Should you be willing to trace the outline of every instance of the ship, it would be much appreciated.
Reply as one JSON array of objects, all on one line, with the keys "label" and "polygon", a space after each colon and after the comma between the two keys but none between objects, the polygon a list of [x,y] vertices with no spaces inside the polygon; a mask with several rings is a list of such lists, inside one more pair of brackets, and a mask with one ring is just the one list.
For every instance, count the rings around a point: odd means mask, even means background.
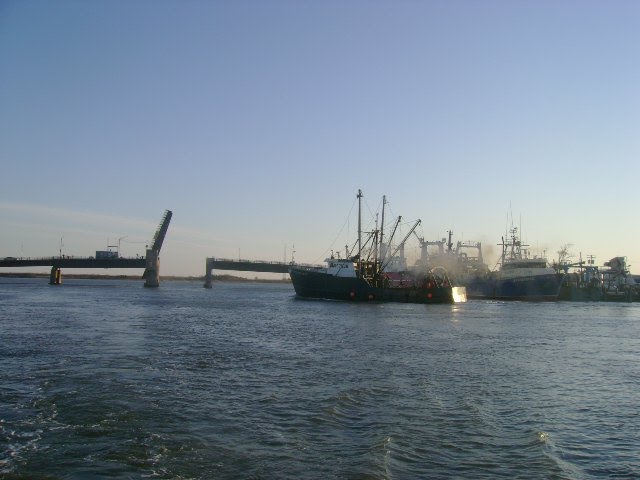
[{"label": "ship", "polygon": [[481,242],[473,241],[458,241],[455,248],[452,241],[452,231],[448,231],[448,238],[436,241],[427,241],[420,239],[422,251],[420,263],[423,268],[445,267],[454,283],[465,287],[467,299],[512,300],[529,300],[534,301],[558,299],[560,282],[563,276],[550,266],[545,257],[532,257],[519,237],[517,228],[512,228],[510,232],[511,236],[506,242],[503,236],[501,244],[502,252],[498,270],[492,270],[484,263]]},{"label": "ship", "polygon": [[448,237],[437,240],[425,241],[424,238],[418,237],[421,249],[420,259],[413,268],[425,270],[437,268],[445,268],[453,284],[465,287],[467,299],[490,300],[500,300],[551,301],[558,300],[561,281],[564,275],[551,266],[545,257],[531,256],[528,250],[519,237],[517,228],[512,227],[507,241],[503,236],[501,244],[502,251],[497,270],[491,270],[484,262],[481,241],[459,241],[454,245],[452,240],[453,232],[448,230]]},{"label": "ship", "polygon": [[488,278],[491,272],[488,266],[484,263],[482,251],[482,243],[477,241],[458,241],[454,248],[452,239],[453,233],[450,229],[447,233],[448,237],[437,240],[426,240],[421,237],[417,237],[420,245],[420,258],[414,268],[422,271],[437,268],[444,268],[454,284],[465,285],[472,280],[479,281]]},{"label": "ship", "polygon": [[[582,260],[575,263],[564,263],[558,266],[558,270],[565,273],[560,290],[559,299],[569,301],[596,301],[619,302],[635,302],[640,301],[640,286],[637,282],[637,278],[629,273],[626,257],[620,256],[612,258],[601,267],[595,265],[595,256],[589,255],[586,262]],[[572,268],[572,273],[568,270]]]},{"label": "ship", "polygon": [[481,242],[473,241],[458,241],[454,249],[452,238],[452,232],[448,231],[448,238],[429,242],[419,237],[421,248],[420,268],[432,269],[436,267],[445,268],[453,282],[466,288],[467,299],[509,300],[558,300],[559,280],[562,276],[549,266],[545,258],[531,257],[517,234],[517,228],[512,228],[510,240],[502,240],[502,254],[498,270],[493,271],[484,263]]},{"label": "ship", "polygon": [[445,269],[422,271],[408,269],[403,255],[397,252],[403,252],[405,243],[420,223],[420,219],[416,221],[408,233],[395,249],[391,248],[402,217],[398,218],[386,243],[384,235],[384,224],[386,197],[382,201],[382,219],[380,227],[364,233],[363,237],[361,214],[362,191],[358,189],[358,239],[351,249],[347,248],[344,259],[333,253],[325,261],[327,266],[306,266],[292,265],[289,271],[292,283],[297,296],[303,298],[340,300],[356,302],[396,302],[430,304],[452,304],[466,301],[466,289],[452,283]]},{"label": "ship", "polygon": [[510,230],[510,237],[505,241],[504,236],[500,245],[502,249],[499,268],[491,273],[468,277],[464,283],[467,289],[469,298],[480,299],[506,300],[549,301],[558,301],[561,282],[563,275],[550,266],[545,256],[531,256],[527,248],[529,245],[523,244],[518,234],[518,229],[515,227]]}]

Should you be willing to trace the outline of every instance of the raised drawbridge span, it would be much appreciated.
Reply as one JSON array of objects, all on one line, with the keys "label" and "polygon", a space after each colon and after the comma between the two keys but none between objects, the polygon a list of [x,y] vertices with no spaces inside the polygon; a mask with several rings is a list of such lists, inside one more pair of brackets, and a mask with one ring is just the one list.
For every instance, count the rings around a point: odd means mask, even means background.
[{"label": "raised drawbridge span", "polygon": [[58,285],[62,283],[61,268],[144,268],[143,278],[145,287],[159,287],[160,251],[165,238],[172,215],[171,210],[166,210],[154,235],[151,246],[146,249],[146,256],[137,258],[122,258],[117,255],[106,255],[114,252],[96,252],[96,257],[71,257],[61,255],[57,257],[20,258],[6,257],[0,260],[0,267],[26,267],[51,266],[51,271],[49,284]]}]

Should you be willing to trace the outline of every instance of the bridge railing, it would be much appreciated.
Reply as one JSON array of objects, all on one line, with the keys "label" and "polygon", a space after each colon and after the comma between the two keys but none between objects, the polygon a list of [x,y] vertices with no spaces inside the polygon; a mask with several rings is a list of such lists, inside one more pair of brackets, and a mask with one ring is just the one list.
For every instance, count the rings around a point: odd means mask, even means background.
[{"label": "bridge railing", "polygon": [[[65,255],[61,256],[53,256],[31,257],[14,257],[10,256],[4,257],[0,257],[0,261],[38,261],[61,260],[71,259],[78,260],[93,260],[97,259],[93,256],[88,256]],[[120,259],[131,260],[137,260],[144,259],[144,256],[130,257],[132,256],[119,256],[117,257],[102,258],[98,260],[116,260]]]},{"label": "bridge railing", "polygon": [[242,259],[232,259],[212,257],[208,257],[207,260],[216,262],[237,263],[262,264],[284,265],[293,266],[302,266],[315,267],[319,265],[312,264],[293,262],[271,261],[258,260]]}]

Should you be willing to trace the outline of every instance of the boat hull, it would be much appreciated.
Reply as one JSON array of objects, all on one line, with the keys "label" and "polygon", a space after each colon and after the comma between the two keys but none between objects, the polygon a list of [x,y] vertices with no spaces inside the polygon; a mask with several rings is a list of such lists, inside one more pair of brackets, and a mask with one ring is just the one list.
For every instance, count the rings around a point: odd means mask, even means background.
[{"label": "boat hull", "polygon": [[341,277],[324,273],[323,271],[310,268],[293,268],[289,271],[296,294],[300,297],[309,298],[339,300],[361,302],[394,302],[432,304],[448,304],[466,301],[466,291],[464,287],[441,286],[419,287],[412,286],[406,287],[377,287],[369,285],[363,278]]},{"label": "boat hull", "polygon": [[563,285],[560,290],[559,299],[564,301],[585,302],[636,302],[640,301],[640,292],[633,288],[608,291],[602,288],[597,287],[568,285]]},{"label": "boat hull", "polygon": [[562,278],[561,274],[550,273],[549,274],[526,276],[518,276],[511,278],[501,278],[497,276],[490,276],[483,278],[474,278],[469,280],[465,283],[468,298],[473,299],[510,300],[543,301],[555,301],[559,299],[560,287]]}]

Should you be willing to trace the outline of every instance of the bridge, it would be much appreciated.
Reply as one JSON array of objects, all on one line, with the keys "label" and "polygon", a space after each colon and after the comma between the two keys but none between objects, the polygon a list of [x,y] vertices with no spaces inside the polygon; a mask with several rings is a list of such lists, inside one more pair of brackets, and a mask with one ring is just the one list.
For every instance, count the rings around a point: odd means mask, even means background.
[{"label": "bridge", "polygon": [[212,272],[214,268],[218,270],[243,271],[275,273],[288,273],[291,266],[300,264],[282,262],[255,260],[257,261],[237,259],[239,260],[223,259],[210,257],[206,259],[205,283],[204,288],[212,288],[212,284],[213,276]]},{"label": "bridge", "polygon": [[0,267],[27,267],[50,266],[51,270],[49,282],[52,285],[60,285],[62,281],[61,268],[145,268],[142,278],[146,281],[144,287],[159,287],[160,252],[172,215],[172,211],[166,210],[155,233],[151,247],[146,249],[146,257],[132,258],[119,257],[116,252],[96,252],[96,257],[79,257],[62,255],[57,257],[22,258],[6,257],[0,260]]}]

